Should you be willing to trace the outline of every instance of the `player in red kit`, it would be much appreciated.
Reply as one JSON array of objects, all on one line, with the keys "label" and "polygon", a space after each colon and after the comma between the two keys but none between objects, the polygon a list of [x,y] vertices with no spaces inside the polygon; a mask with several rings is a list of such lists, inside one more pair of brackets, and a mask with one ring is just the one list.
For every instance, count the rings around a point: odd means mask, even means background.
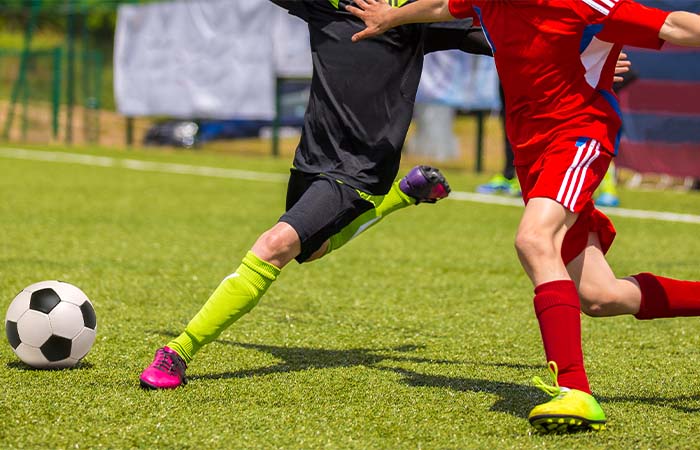
[{"label": "player in red kit", "polygon": [[518,229],[515,244],[520,261],[535,287],[534,305],[549,366],[556,384],[548,387],[537,378],[537,384],[554,398],[534,408],[528,418],[541,432],[603,429],[607,418],[590,391],[581,349],[580,312],[596,317],[632,314],[639,319],[700,315],[700,282],[675,280],[644,273],[621,279],[616,278],[604,257],[616,234],[610,219],[595,208],[592,197],[617,150],[621,120],[612,85],[615,63],[623,44],[659,50],[666,41],[679,45],[700,46],[700,15],[684,12],[667,12],[643,6],[631,0],[419,0],[393,12],[375,0],[355,0],[356,6],[348,9],[366,22],[367,28],[352,38],[358,41],[404,23],[441,21],[472,16],[481,23],[492,48],[505,93],[507,133],[514,150],[516,167],[526,207]]}]

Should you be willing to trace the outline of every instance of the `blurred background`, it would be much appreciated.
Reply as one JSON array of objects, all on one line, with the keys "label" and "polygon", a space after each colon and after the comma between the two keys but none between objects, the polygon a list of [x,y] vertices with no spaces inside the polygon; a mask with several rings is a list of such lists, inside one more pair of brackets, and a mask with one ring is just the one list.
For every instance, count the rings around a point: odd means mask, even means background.
[{"label": "blurred background", "polygon": [[[3,0],[0,4],[0,140],[10,143],[121,148],[186,148],[208,151],[290,156],[295,149],[306,103],[311,66],[306,25],[266,0],[123,1],[119,0]],[[633,186],[643,184],[665,189],[692,190],[700,187],[700,51],[667,46],[663,52],[627,49],[635,69],[619,93],[625,127],[615,178]],[[499,175],[506,161],[497,76],[491,59],[454,52],[444,52],[427,56],[414,122],[406,147],[407,160],[434,162],[446,167]],[[700,0],[642,0],[651,6],[700,12]]]}]

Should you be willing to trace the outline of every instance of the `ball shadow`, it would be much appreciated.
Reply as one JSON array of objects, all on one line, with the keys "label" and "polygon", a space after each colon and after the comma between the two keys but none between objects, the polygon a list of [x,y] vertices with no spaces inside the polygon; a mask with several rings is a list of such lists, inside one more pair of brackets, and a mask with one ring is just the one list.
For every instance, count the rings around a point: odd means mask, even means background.
[{"label": "ball shadow", "polygon": [[90,370],[94,368],[94,364],[86,361],[84,362],[82,361],[72,367],[66,368],[36,368],[29,365],[23,362],[19,361],[11,361],[6,364],[7,369],[22,371],[37,371],[35,372],[44,371],[75,371]]}]

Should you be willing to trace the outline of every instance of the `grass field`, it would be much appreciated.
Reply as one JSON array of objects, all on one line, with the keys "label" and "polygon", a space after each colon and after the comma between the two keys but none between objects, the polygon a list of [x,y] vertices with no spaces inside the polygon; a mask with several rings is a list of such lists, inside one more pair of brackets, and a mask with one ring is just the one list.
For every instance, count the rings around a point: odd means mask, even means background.
[{"label": "grass field", "polygon": [[[697,362],[700,356],[700,319],[674,319],[641,323],[630,317],[607,319],[583,318],[584,345],[592,386],[609,418],[609,430],[596,434],[541,436],[533,433],[525,418],[530,408],[546,397],[529,383],[532,375],[546,376],[544,357],[532,307],[531,288],[516,259],[511,243],[521,208],[454,200],[402,210],[356,241],[322,261],[304,266],[291,263],[257,308],[199,354],[188,370],[190,382],[185,388],[167,392],[146,392],[138,388],[137,374],[151,360],[153,351],[179,332],[223,276],[231,272],[259,234],[274,223],[284,208],[285,183],[134,170],[125,168],[0,157],[0,306],[4,311],[18,291],[32,282],[56,278],[80,286],[91,298],[98,315],[98,338],[92,351],[76,370],[34,371],[19,363],[8,344],[0,344],[0,448],[355,448],[359,449],[526,448],[580,449],[697,448],[700,408]],[[700,279],[700,224],[615,218],[619,234],[609,258],[619,275],[648,271],[679,278]],[[284,174],[288,161],[207,154],[96,150],[93,155]],[[622,191],[624,207],[700,215],[700,194],[694,193]],[[448,171],[454,190],[471,191],[484,177]]]}]

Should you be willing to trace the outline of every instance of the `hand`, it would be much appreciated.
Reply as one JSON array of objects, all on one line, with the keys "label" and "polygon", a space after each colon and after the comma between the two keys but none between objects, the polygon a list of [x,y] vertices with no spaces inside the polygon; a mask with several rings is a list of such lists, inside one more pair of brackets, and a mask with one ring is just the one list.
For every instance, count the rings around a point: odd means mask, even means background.
[{"label": "hand", "polygon": [[355,42],[382,34],[391,28],[389,16],[393,9],[386,0],[355,0],[355,6],[350,5],[346,7],[346,10],[363,21],[367,25],[365,29],[352,36],[352,41]]},{"label": "hand", "polygon": [[632,64],[629,60],[627,53],[621,52],[618,58],[617,63],[615,69],[615,75],[613,81],[616,82],[623,82],[624,78],[619,75],[629,72]]}]

